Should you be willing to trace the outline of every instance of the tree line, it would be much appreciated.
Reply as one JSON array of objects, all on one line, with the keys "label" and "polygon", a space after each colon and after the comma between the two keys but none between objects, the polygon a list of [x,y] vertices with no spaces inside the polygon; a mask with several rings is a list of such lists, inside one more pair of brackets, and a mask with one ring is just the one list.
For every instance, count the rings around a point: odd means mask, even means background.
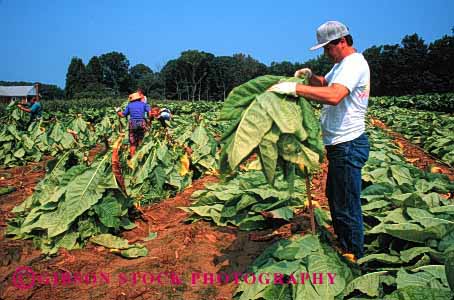
[{"label": "tree line", "polygon": [[454,78],[453,74],[454,66],[454,36],[444,36],[428,45],[416,34],[405,36],[402,40],[401,45],[397,44],[393,45],[374,46],[366,49],[363,53],[370,66],[371,72],[371,94],[375,96],[396,96],[432,93],[436,92],[441,93],[454,91]]},{"label": "tree line", "polygon": [[[141,87],[149,98],[197,101],[198,100],[223,100],[234,87],[258,76],[267,74],[287,76],[293,76],[295,70],[308,66],[317,74],[326,74],[333,64],[323,55],[305,62],[273,62],[268,66],[249,55],[240,53],[229,56],[216,56],[207,52],[196,50],[188,50],[182,52],[178,58],[169,61],[159,70],[154,71],[143,63],[131,66],[126,56],[119,52],[112,52],[92,57],[86,65],[79,57],[73,57],[68,67],[64,91],[53,85],[46,85],[45,92],[48,99],[64,97],[68,99],[79,98],[90,98],[123,97]],[[404,36],[400,44],[375,46],[366,49],[363,53],[369,63],[371,71],[371,96],[393,96],[423,94],[436,92],[441,93],[454,91],[454,77],[451,72],[454,68],[454,36],[445,36],[429,44],[416,34]]]}]

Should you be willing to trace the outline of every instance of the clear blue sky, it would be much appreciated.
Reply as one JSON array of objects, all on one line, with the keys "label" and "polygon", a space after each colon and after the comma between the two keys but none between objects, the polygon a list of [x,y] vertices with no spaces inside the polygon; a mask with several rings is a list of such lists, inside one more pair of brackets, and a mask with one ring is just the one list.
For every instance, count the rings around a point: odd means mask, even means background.
[{"label": "clear blue sky", "polygon": [[273,61],[303,62],[322,53],[308,50],[315,42],[315,29],[326,20],[338,20],[348,25],[354,38],[356,48],[361,51],[373,45],[399,44],[405,35],[417,33],[428,43],[450,33],[454,24],[454,0],[361,0],[320,1],[234,0],[225,1],[125,0],[0,0],[0,80],[15,81],[36,81],[53,84],[64,87],[67,68],[72,57],[77,56],[87,63],[92,56],[117,51],[124,53],[130,62],[130,67],[141,62],[156,70],[163,67],[168,60],[177,58],[183,50],[194,49],[209,52],[217,56],[238,53],[248,54],[268,65]]}]

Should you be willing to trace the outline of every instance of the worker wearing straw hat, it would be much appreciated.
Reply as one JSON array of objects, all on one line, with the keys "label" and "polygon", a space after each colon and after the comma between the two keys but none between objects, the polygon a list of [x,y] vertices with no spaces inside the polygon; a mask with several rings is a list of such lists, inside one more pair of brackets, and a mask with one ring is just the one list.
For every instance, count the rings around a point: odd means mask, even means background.
[{"label": "worker wearing straw hat", "polygon": [[130,101],[122,113],[121,108],[117,107],[116,110],[117,114],[121,117],[125,117],[129,116],[129,134],[130,152],[130,156],[133,157],[136,149],[143,139],[146,129],[146,125],[145,116],[147,113],[150,118],[151,116],[151,111],[149,105],[141,101],[142,97],[139,93],[134,93],[129,95],[128,99]]}]

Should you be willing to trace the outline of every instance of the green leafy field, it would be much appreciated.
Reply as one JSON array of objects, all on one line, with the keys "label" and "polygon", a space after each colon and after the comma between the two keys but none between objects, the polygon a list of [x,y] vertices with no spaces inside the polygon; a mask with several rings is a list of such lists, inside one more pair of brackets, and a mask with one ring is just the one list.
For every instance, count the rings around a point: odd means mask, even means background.
[{"label": "green leafy field", "polygon": [[[67,112],[47,112],[41,120],[26,128],[27,117],[12,104],[6,108],[8,113],[0,128],[0,166],[9,167],[47,159],[47,175],[37,186],[34,193],[12,211],[16,216],[9,220],[6,234],[12,238],[29,239],[47,255],[55,255],[59,248],[80,249],[90,242],[112,249],[124,257],[133,258],[147,255],[147,248],[141,243],[131,244],[117,236],[122,232],[135,228],[134,219],[140,213],[136,207],[161,201],[182,191],[196,179],[221,172],[221,180],[193,193],[193,204],[181,208],[189,214],[188,221],[195,222],[205,220],[216,226],[232,226],[245,231],[268,229],[270,222],[289,222],[306,204],[305,178],[318,171],[324,156],[316,110],[305,99],[282,96],[265,91],[275,82],[296,80],[279,76],[262,76],[235,88],[224,102],[165,103],[174,116],[167,131],[154,120],[134,158],[128,158],[127,143],[126,123],[116,116],[112,107],[94,108],[73,107]],[[454,183],[445,175],[425,172],[407,163],[399,148],[384,131],[368,125],[371,148],[370,157],[363,170],[363,211],[366,234],[366,255],[354,265],[341,256],[329,241],[326,229],[331,224],[329,212],[316,208],[317,235],[308,234],[280,240],[264,251],[249,267],[250,273],[279,273],[286,284],[252,284],[242,281],[235,294],[235,299],[451,299],[454,282],[454,204],[443,195],[454,193]],[[384,108],[372,108],[371,114],[448,164],[454,164],[453,115],[394,107],[407,100],[388,99]],[[333,284],[317,284],[310,280],[303,284],[294,284],[305,273],[336,273]],[[124,189],[112,170],[112,145],[115,140],[122,140],[120,159]],[[108,146],[89,161],[88,151],[97,145]],[[189,169],[185,162],[190,159]]]}]

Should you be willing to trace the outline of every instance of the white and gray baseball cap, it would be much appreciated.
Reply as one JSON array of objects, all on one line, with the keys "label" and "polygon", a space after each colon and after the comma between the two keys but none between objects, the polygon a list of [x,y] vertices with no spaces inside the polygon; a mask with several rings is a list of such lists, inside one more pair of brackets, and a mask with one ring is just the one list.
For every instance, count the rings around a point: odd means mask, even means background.
[{"label": "white and gray baseball cap", "polygon": [[320,48],[326,45],[330,42],[337,39],[350,34],[348,29],[345,25],[340,22],[336,21],[329,21],[319,26],[316,32],[318,44],[310,48],[310,50],[315,50]]}]

